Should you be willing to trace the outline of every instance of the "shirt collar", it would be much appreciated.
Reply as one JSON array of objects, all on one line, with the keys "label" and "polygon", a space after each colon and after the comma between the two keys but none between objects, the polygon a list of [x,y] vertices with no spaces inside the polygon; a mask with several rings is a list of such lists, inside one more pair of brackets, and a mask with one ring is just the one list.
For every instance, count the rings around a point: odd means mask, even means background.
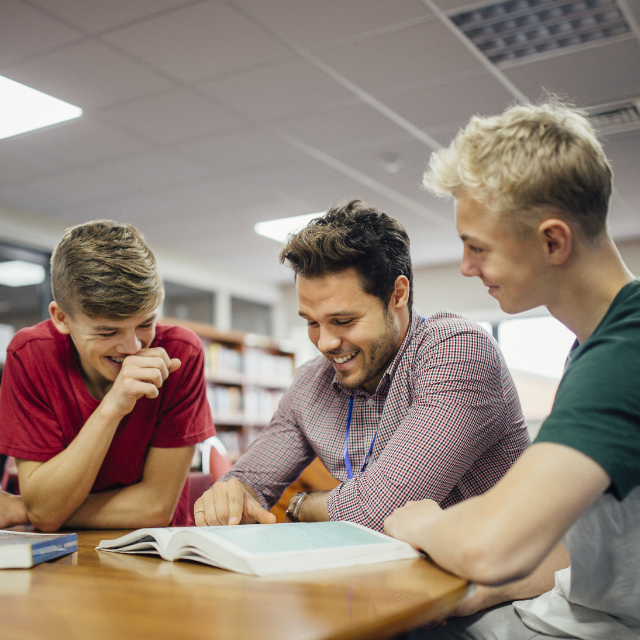
[{"label": "shirt collar", "polygon": [[[421,314],[414,309],[412,309],[410,314],[409,325],[404,339],[399,348],[397,353],[389,366],[383,375],[381,380],[375,393],[381,392],[387,389],[390,384],[407,349],[407,346],[415,333],[423,318]],[[370,395],[361,387],[354,389],[345,387],[338,382],[337,374],[334,373],[332,384],[336,392],[343,393],[350,395]]]}]

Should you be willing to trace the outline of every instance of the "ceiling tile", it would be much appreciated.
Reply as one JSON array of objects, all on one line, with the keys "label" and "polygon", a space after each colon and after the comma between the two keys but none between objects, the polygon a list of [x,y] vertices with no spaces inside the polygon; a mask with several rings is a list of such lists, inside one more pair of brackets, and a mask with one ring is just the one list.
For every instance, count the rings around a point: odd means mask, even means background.
[{"label": "ceiling tile", "polygon": [[153,15],[181,5],[188,4],[191,0],[101,0],[97,2],[88,2],[84,0],[31,0],[43,8],[90,33],[97,33],[113,27]]},{"label": "ceiling tile", "polygon": [[131,183],[135,183],[150,190],[158,186],[165,186],[188,182],[194,182],[209,175],[208,171],[194,163],[168,152],[160,151],[152,153],[134,157],[104,165],[101,169],[106,170],[119,179],[125,179]]},{"label": "ceiling tile", "polygon": [[487,73],[481,73],[476,77],[466,79],[462,81],[446,83],[384,97],[383,102],[388,106],[414,124],[423,129],[451,124],[465,124],[473,114],[489,115],[501,112],[513,102],[513,97],[494,77]]},{"label": "ceiling tile", "polygon": [[422,177],[432,150],[422,143],[415,140],[410,140],[401,143],[385,144],[369,149],[336,154],[337,159],[358,170],[377,181],[413,199],[419,204],[425,206],[425,194],[421,187]]},{"label": "ceiling tile", "polygon": [[237,224],[233,227],[223,226],[228,214],[224,212],[213,212],[206,218],[198,221],[198,233],[193,233],[193,228],[185,227],[177,228],[168,221],[162,221],[156,224],[142,224],[140,227],[151,247],[170,246],[172,251],[179,252],[186,256],[199,255],[212,262],[219,262],[220,268],[232,273],[241,273],[257,278],[262,281],[266,279],[273,280],[278,278],[291,283],[292,275],[288,269],[280,268],[278,257],[280,246],[275,242],[257,235],[253,230],[253,226],[245,224],[241,213],[234,211],[233,217]]},{"label": "ceiling tile", "polygon": [[85,109],[94,109],[156,92],[168,88],[168,82],[156,74],[102,45],[95,42],[85,41],[22,64],[13,65],[8,77]]},{"label": "ceiling tile", "polygon": [[265,66],[245,72],[230,75],[202,84],[200,88],[226,104],[258,121],[281,119],[293,115],[316,110],[346,100],[356,101],[353,94],[310,63],[300,59]]},{"label": "ceiling tile", "polygon": [[282,216],[274,215],[265,215],[264,220],[280,217],[284,217],[309,213],[321,212],[325,211],[336,203],[361,197],[362,186],[345,176],[338,174],[327,174],[322,180],[315,182],[293,183],[285,190],[280,190],[278,201],[265,203],[265,213],[277,213],[276,207],[271,205],[282,201],[286,197],[287,201],[291,203],[291,208],[287,207],[288,213]]},{"label": "ceiling tile", "polygon": [[15,137],[0,141],[0,189],[13,183],[27,180],[59,169],[58,163],[54,159],[30,150],[19,144],[15,144]]},{"label": "ceiling tile", "polygon": [[234,9],[219,0],[212,0],[208,2],[195,4],[119,30],[104,36],[107,41],[185,82],[191,82],[212,77],[219,74],[247,68],[290,56],[291,52]]},{"label": "ceiling tile", "polygon": [[[92,115],[84,115],[79,118],[65,123],[27,133],[15,138],[18,143],[28,151],[45,155],[56,160],[59,168],[92,163],[124,156],[147,149],[150,146],[135,138],[124,134],[98,121]],[[4,141],[0,141],[1,150]]]},{"label": "ceiling tile", "polygon": [[39,190],[31,186],[8,185],[3,187],[0,193],[0,207],[10,210],[27,212],[30,214],[37,214],[42,215],[47,218],[55,218],[54,210],[63,204],[58,198],[44,190]]},{"label": "ceiling tile", "polygon": [[275,32],[306,47],[312,47],[325,43],[350,37],[427,15],[429,11],[420,0],[395,0],[391,3],[387,0],[325,0],[321,2],[306,0],[234,0],[235,4],[245,10]]},{"label": "ceiling tile", "polygon": [[180,89],[131,102],[125,105],[104,110],[101,114],[102,118],[145,138],[164,144],[176,143],[194,139],[214,133],[238,128],[244,124],[242,119],[223,108],[187,89]]},{"label": "ceiling tile", "polygon": [[17,196],[20,188],[25,193],[32,189],[40,193],[45,193],[58,203],[58,207],[64,207],[102,199],[126,192],[131,192],[137,188],[135,184],[121,176],[104,169],[85,168],[66,172],[58,176],[32,180],[19,187],[13,187],[9,190]]},{"label": "ceiling tile", "polygon": [[353,82],[372,94],[376,95],[409,85],[420,84],[436,78],[446,78],[452,75],[475,69],[481,69],[481,65],[469,52],[448,30],[441,22],[435,21],[406,29],[356,43],[316,52],[317,57],[321,59]]},{"label": "ceiling tile", "polygon": [[622,42],[606,44],[588,49],[521,64],[512,68],[503,69],[506,76],[533,100],[539,99],[543,94],[543,90],[551,91],[575,101],[580,106],[594,106],[629,97],[640,97],[640,44],[634,38]]},{"label": "ceiling tile", "polygon": [[351,107],[345,107],[337,109],[329,109],[300,117],[291,118],[278,124],[278,129],[315,147],[325,150],[339,149],[344,146],[354,143],[371,140],[401,132],[398,126],[367,105],[358,105]]},{"label": "ceiling tile", "polygon": [[248,130],[210,137],[201,140],[176,147],[176,151],[185,157],[200,161],[208,166],[212,172],[218,172],[223,173],[283,163],[297,162],[303,156],[302,152],[288,144],[266,129],[253,128]]},{"label": "ceiling tile", "polygon": [[68,44],[81,39],[83,34],[43,14],[36,9],[14,0],[2,0],[0,27],[0,69],[4,69],[8,65],[22,59],[34,56],[50,49]]}]

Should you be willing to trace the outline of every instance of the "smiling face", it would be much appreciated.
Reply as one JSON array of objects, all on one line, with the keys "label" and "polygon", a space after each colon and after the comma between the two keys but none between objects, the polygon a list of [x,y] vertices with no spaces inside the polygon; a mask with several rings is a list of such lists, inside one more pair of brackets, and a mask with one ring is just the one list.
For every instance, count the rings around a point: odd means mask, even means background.
[{"label": "smiling face", "polygon": [[70,335],[77,350],[81,369],[85,383],[94,396],[96,391],[100,391],[100,395],[106,393],[118,376],[124,359],[127,355],[134,355],[142,349],[149,348],[155,336],[157,312],[140,314],[124,320],[116,320],[101,318],[91,318],[78,310],[71,316],[63,312],[56,302],[50,304],[50,313],[55,326],[61,333]]},{"label": "smiling face", "polygon": [[491,211],[484,205],[467,196],[456,199],[456,227],[464,245],[464,252],[461,267],[462,274],[469,277],[479,277],[488,289],[488,293],[498,301],[503,311],[510,313],[516,313],[542,305],[548,304],[548,295],[551,273],[546,258],[544,243],[534,229],[523,233],[507,215],[500,215]]},{"label": "smiling face", "polygon": [[408,291],[408,281],[403,275],[396,280],[396,289],[387,308],[379,297],[365,293],[357,272],[353,269],[347,269],[341,272],[314,278],[298,277],[296,283],[300,316],[307,321],[309,338],[332,365],[341,384],[349,388],[363,387],[368,393],[373,393],[387,368],[395,356],[406,334],[409,315],[407,307]]}]

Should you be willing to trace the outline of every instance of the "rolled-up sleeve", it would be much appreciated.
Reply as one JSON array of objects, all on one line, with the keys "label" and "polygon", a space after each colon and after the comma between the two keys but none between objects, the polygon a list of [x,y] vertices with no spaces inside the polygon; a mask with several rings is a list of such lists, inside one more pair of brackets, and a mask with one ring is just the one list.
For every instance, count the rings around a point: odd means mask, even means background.
[{"label": "rolled-up sleeve", "polygon": [[[331,520],[348,520],[382,531],[384,519],[396,509],[411,500],[433,499],[445,507],[452,491],[478,460],[513,424],[514,416],[509,413],[513,403],[505,402],[504,375],[504,361],[492,340],[481,331],[453,334],[431,346],[425,356],[415,360],[412,372],[414,397],[409,411],[403,416],[397,429],[376,460],[363,472],[334,489],[329,496],[327,506]],[[472,476],[468,483],[471,494],[479,494],[486,490],[505,473],[512,462],[497,452],[497,459],[492,462],[492,456],[485,456],[484,464],[490,466],[475,484]],[[394,402],[392,387],[386,405]]]},{"label": "rolled-up sleeve", "polygon": [[255,491],[262,506],[268,510],[276,503],[284,491],[302,472],[316,455],[297,424],[294,409],[296,393],[296,382],[284,395],[269,425],[263,429],[259,436],[233,467],[220,481],[224,481],[235,478],[248,485]]}]

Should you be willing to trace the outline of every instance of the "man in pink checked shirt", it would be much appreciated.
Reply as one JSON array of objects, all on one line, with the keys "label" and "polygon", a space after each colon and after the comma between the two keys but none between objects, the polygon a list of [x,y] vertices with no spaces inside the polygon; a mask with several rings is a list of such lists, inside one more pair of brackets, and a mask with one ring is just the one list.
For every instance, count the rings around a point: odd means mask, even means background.
[{"label": "man in pink checked shirt", "polygon": [[299,313],[308,323],[309,337],[323,355],[300,367],[270,424],[234,467],[196,502],[194,510],[197,525],[227,525],[276,521],[269,510],[287,487],[317,455],[340,484],[335,490],[296,494],[286,511],[291,521],[349,520],[382,531],[384,518],[408,501],[429,498],[446,507],[489,490],[506,472],[530,442],[514,385],[496,342],[477,325],[447,310],[424,319],[412,306],[412,272],[408,236],[399,222],[356,199],[329,211],[289,238],[281,253],[281,262],[288,262],[295,272]]}]

